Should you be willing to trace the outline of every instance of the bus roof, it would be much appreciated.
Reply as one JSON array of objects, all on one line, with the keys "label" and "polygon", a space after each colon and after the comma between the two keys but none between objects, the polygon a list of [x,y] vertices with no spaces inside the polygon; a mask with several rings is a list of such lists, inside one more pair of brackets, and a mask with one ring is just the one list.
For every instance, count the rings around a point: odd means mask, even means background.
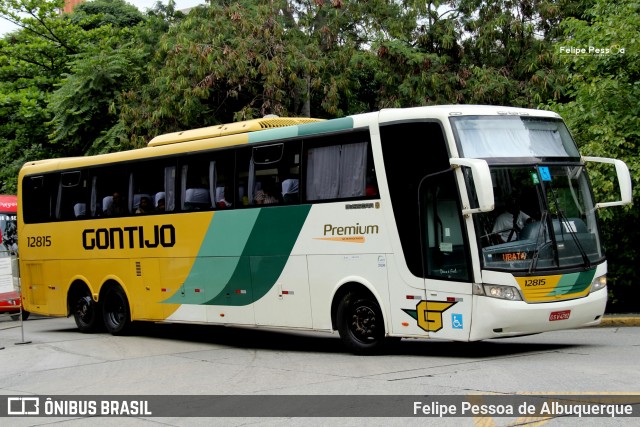
[{"label": "bus roof", "polygon": [[529,109],[525,108],[485,105],[435,105],[430,106],[407,108],[394,108],[381,110],[379,120],[381,123],[399,120],[417,119],[427,117],[444,121],[451,117],[466,116],[512,116],[535,117],[559,119],[560,117],[557,113],[547,110]]},{"label": "bus roof", "polygon": [[507,116],[520,116],[560,118],[558,114],[550,111],[500,106],[476,105],[438,105],[406,108],[392,108],[328,120],[309,118],[269,117],[170,133],[157,136],[148,143],[147,147],[99,155],[29,161],[21,169],[20,175],[41,173],[54,170],[71,169],[88,165],[108,164],[113,162],[126,161],[144,157],[152,157],[226,147],[236,145],[266,142],[274,140],[313,135],[368,126],[374,121],[381,123],[428,118],[445,121],[451,117],[484,115]]},{"label": "bus roof", "polygon": [[212,138],[229,135],[259,131],[269,129],[323,121],[320,119],[307,118],[269,117],[256,119],[189,130],[160,135],[152,139],[147,146],[154,146],[184,142]]}]

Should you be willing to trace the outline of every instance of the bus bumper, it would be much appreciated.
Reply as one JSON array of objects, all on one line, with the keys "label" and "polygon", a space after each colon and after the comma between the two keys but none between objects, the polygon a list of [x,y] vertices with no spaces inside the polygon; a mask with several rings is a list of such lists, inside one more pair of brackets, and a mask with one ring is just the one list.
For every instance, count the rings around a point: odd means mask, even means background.
[{"label": "bus bumper", "polygon": [[564,301],[557,301],[546,303],[528,303],[521,301],[510,301],[483,296],[474,295],[473,318],[469,340],[474,341],[494,338],[509,337],[532,334],[555,330],[572,329],[600,324],[605,310],[607,298],[607,291],[606,287],[581,298]]}]

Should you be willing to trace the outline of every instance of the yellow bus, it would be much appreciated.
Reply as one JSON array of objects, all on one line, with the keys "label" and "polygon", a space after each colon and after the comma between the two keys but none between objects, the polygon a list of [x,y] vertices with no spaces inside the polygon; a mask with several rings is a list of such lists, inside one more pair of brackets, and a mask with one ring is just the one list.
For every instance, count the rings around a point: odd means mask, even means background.
[{"label": "yellow bus", "polygon": [[[162,135],[151,140],[146,148],[96,156],[35,161],[25,164],[19,175],[18,230],[24,306],[30,312],[53,316],[73,316],[81,332],[103,329],[121,335],[136,321],[215,324],[337,332],[349,350],[361,354],[379,349],[389,337],[437,338],[466,341],[515,336],[599,324],[607,302],[606,265],[596,218],[597,208],[631,203],[631,182],[627,166],[619,160],[582,157],[561,118],[553,112],[505,107],[452,105],[385,110],[330,120],[267,118]],[[619,201],[595,204],[584,161],[608,162],[616,170],[620,192]]]}]

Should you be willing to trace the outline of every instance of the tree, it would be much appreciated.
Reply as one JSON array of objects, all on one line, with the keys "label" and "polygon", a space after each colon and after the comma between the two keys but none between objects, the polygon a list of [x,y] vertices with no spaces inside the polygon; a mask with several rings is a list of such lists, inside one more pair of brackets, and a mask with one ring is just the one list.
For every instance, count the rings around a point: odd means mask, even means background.
[{"label": "tree", "polygon": [[378,77],[384,91],[383,105],[413,105],[455,103],[498,104],[531,107],[561,96],[564,74],[558,73],[554,60],[552,46],[555,25],[560,19],[562,11],[553,2],[546,0],[521,1],[507,0],[478,1],[474,0],[440,1],[434,0],[419,8],[420,2],[406,2],[414,8],[412,13],[417,16],[415,27],[403,37],[382,39],[375,45],[384,65]]},{"label": "tree", "polygon": [[51,116],[47,108],[49,97],[64,72],[68,71],[69,58],[78,52],[83,38],[78,36],[80,30],[77,26],[71,25],[66,17],[59,15],[59,9],[64,1],[21,0],[0,0],[0,15],[22,28],[0,39],[0,152],[7,161],[0,167],[0,191],[7,193],[15,192],[18,171],[22,164],[28,160],[54,156],[56,151],[47,136],[50,130],[46,124]]},{"label": "tree", "polygon": [[155,51],[155,45],[169,27],[169,20],[183,17],[183,13],[175,13],[173,0],[166,5],[156,5],[149,17],[145,17],[137,9],[121,0],[101,0],[78,5],[75,13],[59,15],[64,1],[28,0],[0,0],[0,14],[22,28],[0,40],[0,151],[9,161],[0,167],[1,191],[15,193],[18,170],[26,161],[47,157],[71,156],[118,150],[131,147],[119,117],[121,93],[134,85],[144,84],[147,60]]},{"label": "tree", "polygon": [[[567,94],[572,100],[564,104],[551,103],[549,107],[560,113],[566,120],[584,155],[611,157],[624,160],[631,170],[635,207],[615,208],[600,211],[602,229],[605,241],[610,271],[608,281],[612,294],[610,310],[623,311],[640,309],[640,292],[637,287],[640,277],[634,247],[640,239],[640,212],[637,207],[640,197],[640,103],[640,40],[637,33],[640,26],[640,4],[631,0],[612,3],[601,0],[596,0],[582,17],[566,19],[562,24],[565,37],[555,48],[556,55],[566,66],[570,75]],[[603,201],[618,194],[607,171],[598,168],[590,171],[596,192],[596,199]]]},{"label": "tree", "polygon": [[[84,28],[90,40],[70,64],[70,72],[65,74],[57,90],[53,94],[48,105],[53,117],[50,123],[54,128],[50,136],[51,141],[62,145],[64,149],[60,151],[66,155],[84,155],[123,150],[132,146],[120,117],[123,95],[133,87],[148,84],[147,66],[161,37],[169,28],[166,18],[175,16],[175,3],[171,0],[166,6],[158,3],[148,17],[144,17],[137,9],[121,0],[100,0],[78,6],[70,18]],[[178,17],[185,16],[180,12]]]},{"label": "tree", "polygon": [[[257,117],[267,114],[333,117],[351,113],[366,107],[359,100],[359,90],[371,95],[370,79],[363,82],[360,78],[374,74],[375,62],[368,49],[383,14],[390,23],[394,14],[389,12],[398,8],[395,2],[380,0],[370,2],[317,0],[313,2],[244,0],[232,2],[215,2],[191,11],[188,17],[169,31],[148,70],[152,83],[126,94],[123,115],[127,130],[140,145],[158,133]],[[147,137],[140,140],[141,133]]]}]

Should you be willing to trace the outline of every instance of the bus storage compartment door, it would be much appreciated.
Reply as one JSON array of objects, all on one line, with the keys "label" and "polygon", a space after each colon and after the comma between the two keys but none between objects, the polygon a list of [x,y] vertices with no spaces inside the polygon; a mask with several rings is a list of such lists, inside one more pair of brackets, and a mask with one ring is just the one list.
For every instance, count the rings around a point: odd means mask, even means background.
[{"label": "bus storage compartment door", "polygon": [[207,322],[227,324],[248,325],[255,325],[254,303],[256,299],[254,295],[251,276],[251,257],[246,256],[236,257],[228,257],[219,256],[213,257],[200,258],[199,261],[206,261],[206,268],[200,268],[198,283],[207,284],[207,305]]},{"label": "bus storage compartment door", "polygon": [[[23,282],[29,284],[22,291],[25,310],[47,315],[66,315],[66,307],[58,308],[48,305],[48,302],[60,300],[66,302],[66,298],[56,298],[55,292],[62,292],[61,288],[52,283],[47,283],[44,277],[59,277],[59,275],[53,272],[52,269],[58,270],[57,262],[28,262],[24,264],[24,269],[20,272],[23,276]],[[45,275],[45,270],[49,273]]]},{"label": "bus storage compartment door", "polygon": [[161,263],[159,258],[150,258],[149,259],[135,260],[131,261],[131,268],[134,272],[130,287],[127,289],[131,296],[130,304],[132,305],[131,315],[133,320],[164,320],[165,316],[161,302],[165,298],[167,293],[161,282]]},{"label": "bus storage compartment door", "polygon": [[251,258],[253,291],[256,298],[255,305],[255,316],[257,325],[274,326],[286,326],[311,328],[312,324],[310,296],[308,278],[306,256],[264,256]]}]

